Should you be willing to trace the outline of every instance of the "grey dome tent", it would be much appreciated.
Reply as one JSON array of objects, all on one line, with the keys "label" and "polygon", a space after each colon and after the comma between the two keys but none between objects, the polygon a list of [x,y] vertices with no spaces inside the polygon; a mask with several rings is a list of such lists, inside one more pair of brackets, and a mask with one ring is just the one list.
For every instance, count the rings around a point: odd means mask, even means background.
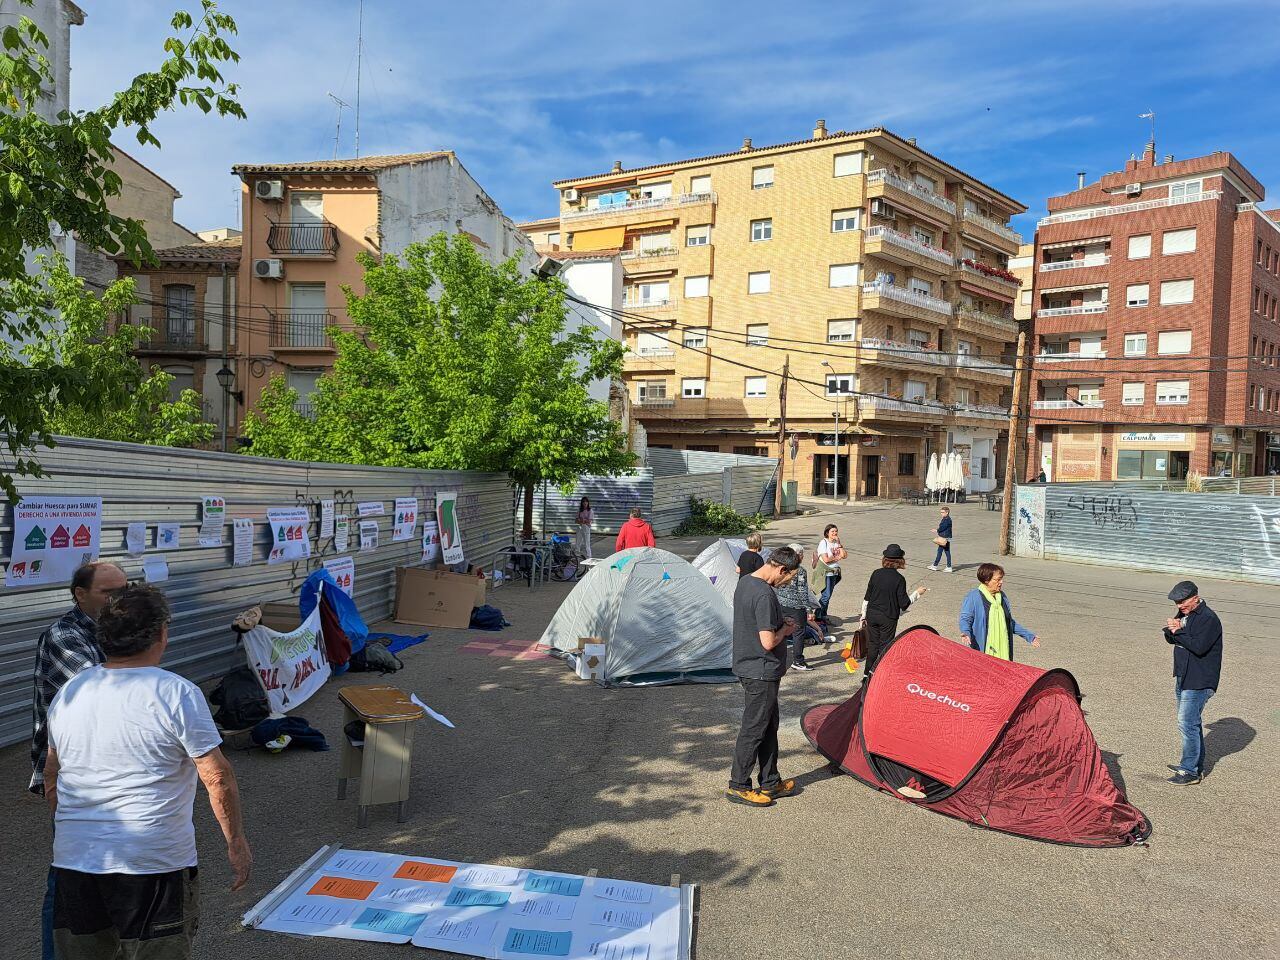
[{"label": "grey dome tent", "polygon": [[605,686],[732,681],[732,610],[704,575],[685,560],[660,548],[643,547],[620,551],[593,567],[577,584],[548,624],[540,642],[566,658],[576,650],[580,638],[597,637],[607,644],[603,682]]},{"label": "grey dome tent", "polygon": [[[745,540],[741,538],[719,538],[706,547],[692,562],[693,566],[705,575],[728,605],[732,608],[733,597],[739,577],[737,566],[738,557],[747,549]],[[763,559],[767,560],[771,552],[770,548],[763,548],[760,552]]]}]

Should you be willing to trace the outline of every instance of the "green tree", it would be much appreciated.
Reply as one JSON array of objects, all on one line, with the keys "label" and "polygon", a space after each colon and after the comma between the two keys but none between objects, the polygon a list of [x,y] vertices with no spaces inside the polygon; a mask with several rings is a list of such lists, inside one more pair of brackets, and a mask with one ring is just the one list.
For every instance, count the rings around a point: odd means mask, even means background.
[{"label": "green tree", "polygon": [[26,15],[0,30],[0,261],[0,342],[11,345],[0,354],[0,433],[13,461],[0,464],[0,488],[16,500],[15,475],[41,473],[33,448],[52,445],[54,412],[67,406],[106,416],[127,408],[135,381],[113,382],[114,370],[93,365],[100,355],[86,348],[78,361],[52,354],[38,371],[27,366],[24,345],[46,341],[57,318],[49,291],[57,284],[56,265],[48,261],[38,278],[26,276],[27,252],[50,247],[56,229],[76,236],[79,243],[141,263],[153,257],[142,222],[112,214],[107,203],[121,192],[121,178],[111,170],[113,134],[127,130],[142,144],[160,145],[150,128],[157,116],[180,105],[243,118],[236,87],[224,80],[219,67],[239,59],[224,37],[236,31],[235,23],[210,0],[202,0],[199,18],[180,10],[170,21],[173,30],[184,34],[164,41],[165,58],[156,70],[139,73],[128,86],[95,110],[63,111],[50,122],[36,111],[41,97],[55,82],[47,57],[48,39]]},{"label": "green tree", "polygon": [[353,331],[331,329],[338,351],[333,373],[320,378],[310,419],[294,410],[297,394],[276,377],[244,425],[254,453],[265,456],[380,465],[506,472],[526,493],[526,529],[534,486],[544,481],[567,486],[584,473],[618,473],[633,466],[618,424],[609,418],[607,404],[589,398],[587,383],[620,374],[622,346],[585,328],[566,333],[564,287],[560,281],[521,277],[515,259],[495,268],[483,259],[466,237],[439,235],[379,261],[362,255],[366,294],[345,290]]}]

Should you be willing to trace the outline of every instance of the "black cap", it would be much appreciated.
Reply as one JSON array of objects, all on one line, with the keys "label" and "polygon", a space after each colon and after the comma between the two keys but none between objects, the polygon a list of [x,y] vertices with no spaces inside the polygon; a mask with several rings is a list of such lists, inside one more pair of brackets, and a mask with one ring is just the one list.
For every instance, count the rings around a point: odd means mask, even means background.
[{"label": "black cap", "polygon": [[905,553],[901,546],[896,543],[890,543],[883,552],[884,559],[905,559]]},{"label": "black cap", "polygon": [[1176,584],[1168,594],[1168,599],[1176,603],[1180,603],[1194,596],[1198,596],[1198,587],[1193,581],[1185,580]]}]

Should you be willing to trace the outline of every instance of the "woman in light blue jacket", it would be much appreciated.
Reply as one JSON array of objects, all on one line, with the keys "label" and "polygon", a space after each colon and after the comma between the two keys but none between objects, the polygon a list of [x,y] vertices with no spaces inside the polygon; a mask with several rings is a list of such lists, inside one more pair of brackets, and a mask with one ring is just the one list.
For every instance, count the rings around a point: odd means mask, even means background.
[{"label": "woman in light blue jacket", "polygon": [[[1033,647],[1041,646],[1038,636],[1015,621],[1012,614],[1010,601],[1001,589],[1004,578],[1004,568],[992,563],[983,563],[977,570],[978,587],[968,593],[963,602],[959,622],[959,628],[963,639],[974,649],[1002,659],[1013,661],[1011,638],[1015,635],[1021,637]],[[998,604],[1003,615],[992,618],[989,612]]]}]

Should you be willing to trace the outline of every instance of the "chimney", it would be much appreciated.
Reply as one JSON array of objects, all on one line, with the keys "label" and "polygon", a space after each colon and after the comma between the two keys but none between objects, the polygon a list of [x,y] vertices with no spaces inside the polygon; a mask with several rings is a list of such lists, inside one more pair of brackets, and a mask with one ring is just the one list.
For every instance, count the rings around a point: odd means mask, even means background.
[{"label": "chimney", "polygon": [[1140,165],[1146,167],[1154,167],[1156,162],[1155,141],[1149,141],[1144,149]]},{"label": "chimney", "polygon": [[1174,154],[1168,154],[1164,156],[1163,162],[1166,164],[1174,162]]},{"label": "chimney", "polygon": [[1085,187],[1086,179],[1086,171],[1077,171],[1077,189],[1082,189]]},{"label": "chimney", "polygon": [[744,137],[741,149],[743,151],[748,151],[752,149],[752,139],[749,137]]},{"label": "chimney", "polygon": [[908,138],[906,142],[913,146],[917,146],[917,138],[913,136]]},{"label": "chimney", "polygon": [[612,168],[610,173],[619,173],[623,171],[622,160],[615,160]]},{"label": "chimney", "polygon": [[812,135],[814,139],[824,139],[827,135],[825,120],[819,118],[816,122]]},{"label": "chimney", "polygon": [[1138,162],[1136,156],[1132,152],[1130,157],[1126,163],[1125,172],[1133,172],[1137,167]]}]

